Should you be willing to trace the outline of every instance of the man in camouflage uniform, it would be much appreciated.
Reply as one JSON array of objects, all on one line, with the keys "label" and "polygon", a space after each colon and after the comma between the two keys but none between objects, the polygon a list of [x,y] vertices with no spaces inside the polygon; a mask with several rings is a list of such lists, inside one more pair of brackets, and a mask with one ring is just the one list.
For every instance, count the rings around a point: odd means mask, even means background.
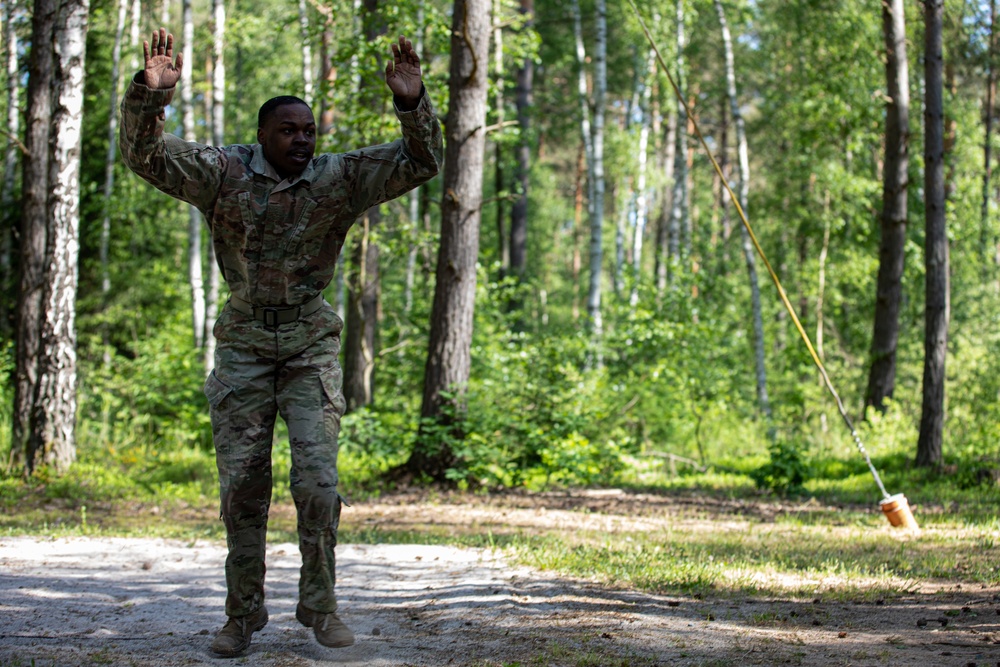
[{"label": "man in camouflage uniform", "polygon": [[334,550],[342,501],[337,490],[337,436],[345,405],[338,359],[343,322],[321,296],[332,277],[348,229],[366,209],[399,196],[436,175],[442,160],[440,128],[422,84],[419,60],[409,41],[400,36],[385,74],[402,128],[402,138],[393,143],[314,158],[316,126],[310,108],[296,97],[278,97],[261,106],[256,145],[204,146],[163,133],[164,110],[180,77],[182,54],[173,62],[173,37],[160,28],[144,46],[145,68],[134,77],[122,102],[121,147],[125,164],[155,187],[200,209],[211,228],[215,255],[232,294],[215,325],[216,367],[206,381],[220,481],[221,515],[227,529],[226,612],[229,619],[212,644],[214,653],[236,656],[249,646],[252,634],[269,620],[264,606],[265,536],[271,493],[271,444],[276,414],[280,414],[288,426],[292,463],[290,485],[297,512],[302,563],[296,616],[327,647],[349,646],[354,636],[336,615]]}]

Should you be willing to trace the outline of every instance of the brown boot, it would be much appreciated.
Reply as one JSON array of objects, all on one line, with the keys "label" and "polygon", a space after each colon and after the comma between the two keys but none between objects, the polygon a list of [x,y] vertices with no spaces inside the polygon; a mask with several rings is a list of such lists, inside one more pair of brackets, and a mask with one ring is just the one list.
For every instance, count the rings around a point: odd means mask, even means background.
[{"label": "brown boot", "polygon": [[313,628],[316,639],[322,645],[333,648],[339,648],[354,645],[354,635],[339,618],[336,613],[321,613],[312,611],[305,607],[299,602],[296,609],[296,618],[303,626]]},{"label": "brown boot", "polygon": [[253,632],[261,630],[268,622],[268,613],[265,607],[261,606],[257,611],[246,616],[240,617],[229,617],[228,621],[216,636],[211,646],[211,650],[215,653],[223,656],[232,657],[238,655],[247,649],[250,644]]}]

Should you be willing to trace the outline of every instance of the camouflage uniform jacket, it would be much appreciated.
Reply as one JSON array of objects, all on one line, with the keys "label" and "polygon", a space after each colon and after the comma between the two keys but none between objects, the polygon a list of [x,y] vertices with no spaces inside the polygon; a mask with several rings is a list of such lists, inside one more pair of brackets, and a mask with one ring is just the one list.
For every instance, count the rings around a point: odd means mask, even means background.
[{"label": "camouflage uniform jacket", "polygon": [[257,306],[299,306],[323,291],[333,277],[336,262],[349,228],[368,208],[399,196],[436,175],[443,158],[440,126],[425,91],[415,111],[395,111],[402,127],[402,139],[341,154],[319,154],[300,175],[283,180],[268,163],[259,144],[215,147],[185,141],[163,131],[166,107],[175,89],[148,89],[141,72],[134,77],[121,104],[120,146],[125,164],[159,190],[198,207],[210,225],[216,257],[232,294]]}]

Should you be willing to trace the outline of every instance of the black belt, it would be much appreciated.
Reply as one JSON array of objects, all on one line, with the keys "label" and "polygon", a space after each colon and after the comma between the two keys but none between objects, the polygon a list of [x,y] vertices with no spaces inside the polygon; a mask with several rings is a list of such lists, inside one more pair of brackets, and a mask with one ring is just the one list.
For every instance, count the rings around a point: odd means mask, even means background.
[{"label": "black belt", "polygon": [[256,306],[236,296],[230,296],[229,303],[236,311],[249,316],[263,323],[268,327],[275,327],[279,325],[292,323],[317,311],[325,302],[321,293],[304,304],[297,306]]}]

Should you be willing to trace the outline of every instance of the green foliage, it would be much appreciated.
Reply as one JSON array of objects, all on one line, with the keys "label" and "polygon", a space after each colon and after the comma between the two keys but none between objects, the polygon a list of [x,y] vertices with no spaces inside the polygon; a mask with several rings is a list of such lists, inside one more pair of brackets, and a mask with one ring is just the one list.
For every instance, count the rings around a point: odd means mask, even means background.
[{"label": "green foliage", "polygon": [[786,441],[778,440],[768,446],[770,458],[767,463],[752,471],[750,475],[759,488],[772,491],[784,496],[799,495],[804,491],[804,483],[808,478],[809,470],[798,447]]}]

